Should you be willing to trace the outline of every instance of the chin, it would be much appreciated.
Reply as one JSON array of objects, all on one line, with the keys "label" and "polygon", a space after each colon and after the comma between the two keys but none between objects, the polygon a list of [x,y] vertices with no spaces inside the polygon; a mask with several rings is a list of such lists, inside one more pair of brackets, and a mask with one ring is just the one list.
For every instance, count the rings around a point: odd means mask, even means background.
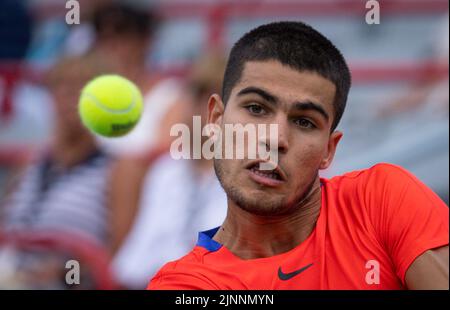
[{"label": "chin", "polygon": [[230,198],[234,201],[237,206],[243,210],[252,214],[263,216],[271,216],[279,214],[286,212],[287,207],[281,197],[279,198],[273,196],[275,195],[264,192],[261,190],[255,190],[253,191],[249,191],[244,195],[241,193],[230,193]]},{"label": "chin", "polygon": [[241,206],[240,207],[244,210],[252,214],[260,216],[275,216],[280,215],[286,213],[286,208],[280,205],[273,205],[266,203],[268,202],[264,203],[259,202],[257,205],[246,205],[245,207]]}]

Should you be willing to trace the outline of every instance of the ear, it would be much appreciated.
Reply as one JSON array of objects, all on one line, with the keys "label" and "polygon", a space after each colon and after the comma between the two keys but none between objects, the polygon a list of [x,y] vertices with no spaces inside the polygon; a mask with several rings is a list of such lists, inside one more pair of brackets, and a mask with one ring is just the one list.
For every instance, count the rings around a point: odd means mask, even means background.
[{"label": "ear", "polygon": [[222,100],[218,94],[214,94],[210,96],[208,103],[208,123],[216,124],[220,126],[221,124],[225,108]]},{"label": "ear", "polygon": [[327,151],[326,155],[322,160],[321,164],[320,165],[320,169],[327,169],[330,165],[334,157],[336,150],[337,146],[343,135],[343,133],[339,131],[334,131],[330,136],[329,138]]}]

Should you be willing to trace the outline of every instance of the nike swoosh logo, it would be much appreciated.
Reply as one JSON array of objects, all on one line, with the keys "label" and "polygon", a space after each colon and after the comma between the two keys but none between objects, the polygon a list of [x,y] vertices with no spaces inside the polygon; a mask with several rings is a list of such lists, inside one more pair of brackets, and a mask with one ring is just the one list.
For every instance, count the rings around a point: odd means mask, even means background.
[{"label": "nike swoosh logo", "polygon": [[290,279],[301,273],[313,265],[313,263],[310,264],[302,268],[290,273],[283,273],[282,271],[280,266],[278,270],[278,275],[279,279],[285,281]]}]

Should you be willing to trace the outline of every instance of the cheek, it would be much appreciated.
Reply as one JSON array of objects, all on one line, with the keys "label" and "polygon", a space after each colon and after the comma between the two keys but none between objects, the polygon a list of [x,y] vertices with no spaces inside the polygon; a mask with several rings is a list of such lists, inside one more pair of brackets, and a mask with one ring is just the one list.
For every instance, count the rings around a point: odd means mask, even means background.
[{"label": "cheek", "polygon": [[303,174],[308,172],[313,173],[318,169],[323,157],[324,151],[322,144],[314,143],[308,143],[297,146],[295,149],[290,149],[295,155],[293,158],[293,162],[297,168],[296,170]]},{"label": "cheek", "polygon": [[235,161],[231,160],[219,159],[221,160],[216,160],[216,166],[220,171],[220,176],[221,180],[228,184],[238,183],[238,172],[236,168],[237,167]]},{"label": "cheek", "polygon": [[222,162],[224,162],[224,166],[229,173],[231,175],[235,176],[238,171],[237,166],[238,168],[238,161],[233,159],[226,159]]}]

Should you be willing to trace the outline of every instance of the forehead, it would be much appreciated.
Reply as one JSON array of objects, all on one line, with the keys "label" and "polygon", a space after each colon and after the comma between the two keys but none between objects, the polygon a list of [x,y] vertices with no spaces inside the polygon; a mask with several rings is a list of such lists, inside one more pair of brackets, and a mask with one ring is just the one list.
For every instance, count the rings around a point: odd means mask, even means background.
[{"label": "forehead", "polygon": [[234,87],[231,96],[235,95],[242,89],[250,86],[262,88],[279,98],[286,103],[298,101],[310,101],[321,105],[323,108],[332,113],[333,109],[333,105],[336,89],[335,85],[329,80],[314,72],[306,71],[301,72],[284,65],[277,61],[256,61],[246,62],[239,81]]}]

